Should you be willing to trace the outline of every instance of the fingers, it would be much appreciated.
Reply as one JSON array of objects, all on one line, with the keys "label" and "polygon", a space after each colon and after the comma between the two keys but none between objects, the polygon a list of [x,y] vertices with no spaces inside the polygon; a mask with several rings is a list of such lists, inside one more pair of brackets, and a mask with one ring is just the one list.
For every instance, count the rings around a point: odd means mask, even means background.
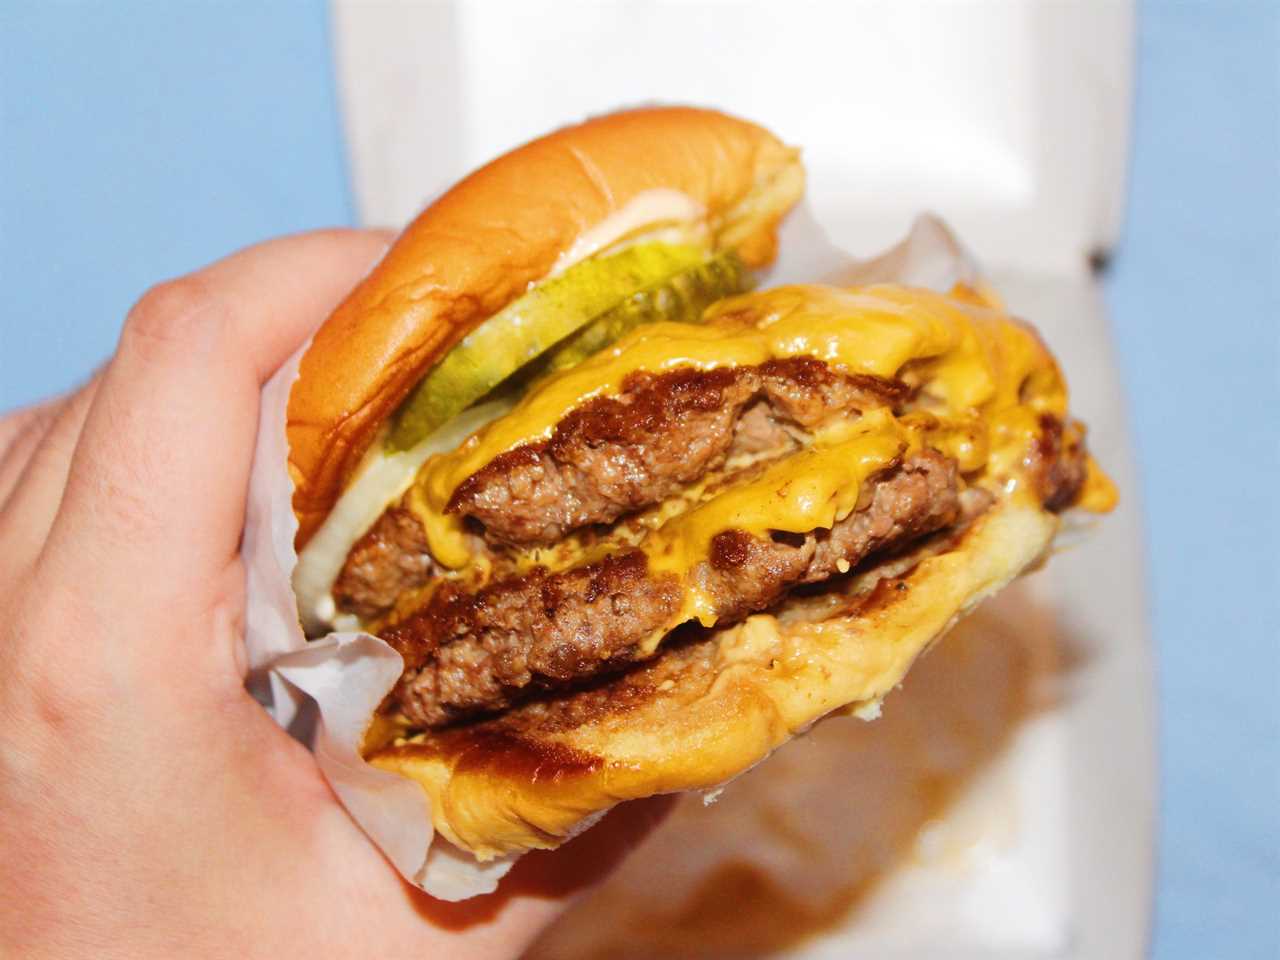
[{"label": "fingers", "polygon": [[13,478],[13,486],[0,509],[0,541],[5,545],[0,565],[6,572],[26,565],[34,558],[43,544],[62,498],[72,457],[101,379],[100,374],[95,374],[88,383],[72,394],[47,405],[39,433],[33,430],[24,435],[35,439],[25,444],[31,448],[23,455],[15,448],[15,460],[22,456],[22,465]]},{"label": "fingers", "polygon": [[242,522],[244,495],[256,432],[261,383],[294,351],[386,249],[383,235],[353,231],[332,231],[285,238],[245,250],[192,275],[158,286],[142,298],[126,320],[116,355],[106,369],[73,458],[61,507],[52,527],[44,559],[64,578],[93,578],[100,596],[127,596],[132,604],[203,596],[203,586],[234,555]]},{"label": "fingers", "polygon": [[0,509],[2,509],[36,447],[51,425],[65,398],[56,398],[14,411],[0,418]]}]

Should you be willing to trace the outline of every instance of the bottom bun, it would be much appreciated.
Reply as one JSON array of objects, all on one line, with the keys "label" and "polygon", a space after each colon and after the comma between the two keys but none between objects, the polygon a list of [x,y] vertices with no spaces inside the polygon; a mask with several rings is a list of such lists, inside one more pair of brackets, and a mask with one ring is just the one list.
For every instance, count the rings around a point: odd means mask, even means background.
[{"label": "bottom bun", "polygon": [[963,531],[809,596],[794,596],[772,613],[753,616],[735,626],[672,636],[664,653],[641,667],[567,695],[531,702],[483,722],[402,738],[386,722],[376,723],[367,734],[364,753],[371,764],[421,783],[438,833],[481,860],[556,846],[585,829],[618,802],[664,793],[713,789],[742,774],[787,741],[834,711],[875,716],[880,700],[900,682],[916,658],[967,611],[1033,565],[1046,553],[1059,521],[1028,496],[998,501]]}]

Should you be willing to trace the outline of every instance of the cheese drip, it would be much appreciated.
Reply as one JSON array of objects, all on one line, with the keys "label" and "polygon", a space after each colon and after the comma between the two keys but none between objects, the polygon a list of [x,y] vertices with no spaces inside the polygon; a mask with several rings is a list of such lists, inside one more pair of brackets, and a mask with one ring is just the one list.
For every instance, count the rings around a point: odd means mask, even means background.
[{"label": "cheese drip", "polygon": [[831,527],[849,517],[859,506],[868,480],[928,446],[955,458],[961,470],[981,467],[983,450],[971,442],[981,425],[969,419],[945,421],[928,414],[908,414],[898,419],[885,408],[874,410],[857,420],[837,422],[817,432],[809,446],[775,462],[750,481],[729,488],[667,521],[639,544],[651,571],[673,573],[681,580],[684,600],[678,613],[649,640],[645,653],[652,652],[665,634],[679,624],[695,618],[705,627],[712,627],[719,619],[714,598],[702,589],[695,574],[698,566],[708,559],[715,535],[733,528],[763,539],[774,531],[798,534]]},{"label": "cheese drip", "polygon": [[849,515],[857,505],[864,481],[893,464],[910,446],[908,433],[887,410],[878,410],[857,421],[842,423],[818,435],[810,446],[771,465],[756,479],[729,489],[663,525],[641,544],[651,570],[674,573],[683,581],[685,594],[682,607],[669,626],[650,639],[654,647],[669,628],[695,617],[705,627],[713,626],[718,617],[713,598],[697,585],[691,575],[697,565],[707,559],[714,536],[727,529],[739,529],[760,538],[775,530],[800,534],[819,528],[828,528]]},{"label": "cheese drip", "polygon": [[[658,373],[680,367],[701,369],[762,364],[768,360],[810,355],[846,372],[905,379],[919,390],[913,405],[943,418],[966,421],[964,432],[947,434],[946,442],[960,447],[967,472],[984,468],[991,486],[1017,484],[1028,446],[1040,432],[1039,418],[1046,413],[1065,419],[1068,394],[1055,362],[1035,332],[965,287],[949,296],[891,284],[852,288],[796,284],[729,298],[711,308],[703,325],[658,323],[642,326],[592,358],[543,382],[507,415],[474,434],[456,450],[427,461],[415,482],[409,504],[425,526],[433,554],[445,567],[462,568],[471,560],[459,517],[443,512],[460,483],[500,454],[523,445],[547,440],[566,413],[595,397],[618,394],[629,375],[642,371]],[[1082,503],[1105,509],[1104,475],[1092,468]]]}]

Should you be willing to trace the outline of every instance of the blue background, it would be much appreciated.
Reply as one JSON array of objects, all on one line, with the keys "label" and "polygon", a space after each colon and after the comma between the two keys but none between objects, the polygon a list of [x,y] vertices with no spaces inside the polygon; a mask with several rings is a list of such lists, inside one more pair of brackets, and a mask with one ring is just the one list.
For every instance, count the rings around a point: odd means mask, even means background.
[{"label": "blue background", "polygon": [[[1144,479],[1155,635],[1159,647],[1163,778],[1161,849],[1153,947],[1157,958],[1276,957],[1280,954],[1280,517],[1275,492],[1280,462],[1280,3],[1154,3],[1141,7],[1135,137],[1127,230],[1106,277]],[[263,237],[354,219],[332,86],[327,13],[322,3],[16,4],[9,0],[0,14],[0,410],[72,385],[108,354],[125,310],[145,287]]]}]

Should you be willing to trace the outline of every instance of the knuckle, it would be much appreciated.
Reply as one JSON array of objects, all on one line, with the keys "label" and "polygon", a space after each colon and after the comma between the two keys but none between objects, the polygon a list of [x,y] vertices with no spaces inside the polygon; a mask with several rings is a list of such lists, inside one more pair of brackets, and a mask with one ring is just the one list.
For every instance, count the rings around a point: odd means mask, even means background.
[{"label": "knuckle", "polygon": [[60,408],[59,401],[51,401],[7,414],[0,418],[0,461],[47,433],[55,420]]},{"label": "knuckle", "polygon": [[7,490],[16,482],[28,465],[41,440],[49,430],[49,424],[41,417],[32,417],[23,423],[20,429],[11,436],[5,437],[0,436],[0,508],[5,504]]},{"label": "knuckle", "polygon": [[68,682],[69,672],[57,667],[68,630],[68,620],[74,620],[74,612],[65,603],[52,610],[38,598],[30,597],[27,602],[10,605],[6,612],[5,642],[0,660],[6,680],[0,702],[3,713],[21,716],[27,725],[50,730],[65,730],[92,709],[83,687]]},{"label": "knuckle", "polygon": [[227,320],[226,306],[203,279],[195,275],[189,275],[158,284],[146,291],[130,311],[125,323],[124,340],[146,351],[176,347],[182,349],[200,345],[219,333]]}]

